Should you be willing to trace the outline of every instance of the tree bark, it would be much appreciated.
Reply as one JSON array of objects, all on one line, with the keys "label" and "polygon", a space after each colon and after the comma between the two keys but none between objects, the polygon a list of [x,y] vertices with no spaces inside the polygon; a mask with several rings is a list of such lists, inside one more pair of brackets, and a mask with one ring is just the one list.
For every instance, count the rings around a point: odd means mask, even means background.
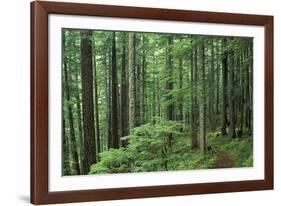
[{"label": "tree bark", "polygon": [[213,131],[215,129],[214,122],[215,124],[214,117],[214,97],[215,99],[214,93],[215,89],[214,84],[214,61],[215,63],[214,54],[214,47],[213,38],[212,36],[210,40],[211,48],[211,60],[210,64],[211,64],[209,72],[209,106],[209,125],[211,130]]},{"label": "tree bark", "polygon": [[141,70],[142,75],[141,79],[142,85],[141,83],[142,89],[142,104],[141,121],[142,123],[146,123],[146,109],[147,99],[146,82],[146,49],[145,51],[146,47],[145,35],[143,33],[142,38],[142,71]]},{"label": "tree bark", "polygon": [[252,40],[249,44],[249,49],[248,47],[249,53],[250,62],[249,65],[249,97],[249,131],[249,136],[250,134],[252,138],[253,118],[252,119],[253,115],[253,43]]},{"label": "tree bark", "polygon": [[217,40],[216,51],[216,114],[219,114],[220,106],[219,108],[220,102],[219,104],[220,100],[220,68],[221,70],[220,65],[220,55],[219,44],[219,40]]},{"label": "tree bark", "polygon": [[83,118],[84,140],[84,151],[83,164],[84,168],[83,170],[83,174],[87,174],[90,170],[90,166],[96,162],[96,150],[95,129],[93,125],[95,125],[94,115],[93,94],[93,76],[92,53],[92,42],[91,37],[92,31],[81,31],[81,64],[82,86],[82,102]]},{"label": "tree bark", "polygon": [[199,125],[200,131],[199,136],[200,136],[199,140],[200,148],[201,153],[204,154],[206,153],[206,126],[205,103],[205,66],[204,47],[204,40],[202,39],[200,40],[199,51],[200,67],[199,72],[200,72],[199,95]]},{"label": "tree bark", "polygon": [[118,103],[117,98],[118,90],[118,84],[116,64],[116,41],[115,32],[113,32],[112,39],[112,86],[112,97],[111,106],[112,130],[111,132],[112,136],[112,148],[119,148],[119,144],[118,127]]},{"label": "tree bark", "polygon": [[[122,41],[121,58],[121,115],[121,137],[123,137],[127,135],[128,133],[128,127],[127,114],[128,110],[127,105],[128,105],[127,101],[128,101],[127,82],[126,62],[126,34],[124,33]],[[121,144],[123,148],[124,147],[127,146],[128,142],[124,140],[121,140]]]},{"label": "tree bark", "polygon": [[192,147],[193,149],[197,147],[198,146],[197,139],[196,129],[195,108],[195,103],[194,86],[195,77],[194,72],[194,59],[193,50],[192,50],[190,55],[191,61],[190,75],[191,81],[190,79],[191,89],[191,98],[190,102],[191,114],[191,133]]},{"label": "tree bark", "polygon": [[[233,48],[230,49],[229,62],[229,71],[228,92],[228,97],[229,113],[228,111],[229,117],[229,126],[228,137],[231,138],[235,138],[235,120],[234,113],[235,105],[234,86],[234,52]],[[232,38],[231,41],[233,40]]]},{"label": "tree bark", "polygon": [[[171,35],[169,35],[167,41],[167,62],[166,71],[167,75],[166,86],[166,90],[168,94],[166,96],[167,105],[166,110],[166,119],[169,120],[174,120],[173,116],[174,114],[174,103],[170,102],[172,101],[172,95],[169,93],[172,91],[173,87],[173,57],[172,52],[173,40],[173,36]],[[172,134],[169,134],[168,137],[168,142],[170,148],[172,144]]]},{"label": "tree bark", "polygon": [[[179,87],[180,91],[182,90],[183,86],[183,60],[181,57],[179,60]],[[179,98],[179,102],[178,106],[179,112],[179,116],[178,120],[181,121],[183,120],[183,95],[180,95]]]},{"label": "tree bark", "polygon": [[226,135],[227,119],[227,88],[228,70],[228,52],[226,48],[227,44],[227,40],[224,36],[222,44],[222,53],[223,51],[222,58],[222,101],[222,114],[221,118],[222,122],[221,134],[224,135]]},{"label": "tree bark", "polygon": [[[108,149],[112,148],[112,126],[111,107],[111,99],[112,101],[111,88],[112,81],[111,74],[111,64],[112,60],[111,53],[111,48],[109,48],[107,52],[107,54],[105,58],[108,60],[103,63],[105,64],[107,74],[106,83],[106,93],[107,111],[106,115],[107,125],[107,147]],[[108,61],[108,65],[106,62]]]},{"label": "tree bark", "polygon": [[98,155],[101,151],[100,133],[99,122],[99,113],[98,96],[98,88],[97,77],[96,54],[95,41],[95,37],[93,34],[93,44],[92,42],[93,50],[93,67],[94,73],[93,71],[94,85],[94,97],[95,103],[94,101],[95,113],[95,117],[96,129],[95,133],[96,135],[97,151]]},{"label": "tree bark", "polygon": [[[79,175],[80,173],[77,145],[75,135],[72,106],[71,102],[70,91],[71,79],[68,74],[68,69],[69,71],[67,59],[66,55],[64,55],[63,63],[64,87],[64,92],[66,96],[67,112],[68,116],[69,134],[69,140],[64,142],[66,146],[66,142],[68,146],[69,158],[69,166],[70,172],[69,170],[70,175]],[[66,48],[67,46],[65,37],[66,33],[64,31],[63,38],[63,50],[64,54],[66,52]],[[64,131],[65,129],[65,121],[64,119],[63,123]]]},{"label": "tree bark", "polygon": [[240,79],[241,83],[240,88],[241,86],[240,102],[240,127],[239,136],[241,137],[243,134],[244,118],[244,106],[245,102],[244,93],[244,80],[245,82],[244,68],[241,63],[242,63],[241,61],[244,61],[244,55],[241,55],[240,57],[240,62],[239,60],[240,64],[239,62],[241,68],[240,69]]},{"label": "tree bark", "polygon": [[[80,170],[82,174],[83,168],[83,153],[84,155],[83,146],[83,130],[82,121],[81,104],[80,91],[79,87],[77,87],[76,94],[76,100],[77,116],[77,120],[79,135],[79,151],[80,155],[78,155],[79,160],[80,164]],[[75,77],[76,84],[79,85],[78,76],[78,74],[76,74]]]},{"label": "tree bark", "polygon": [[136,102],[135,98],[136,96],[135,92],[136,90],[135,85],[136,87],[135,76],[135,34],[133,33],[129,33],[128,42],[129,40],[129,69],[128,73],[129,77],[129,129],[131,134],[132,130],[136,125]]}]

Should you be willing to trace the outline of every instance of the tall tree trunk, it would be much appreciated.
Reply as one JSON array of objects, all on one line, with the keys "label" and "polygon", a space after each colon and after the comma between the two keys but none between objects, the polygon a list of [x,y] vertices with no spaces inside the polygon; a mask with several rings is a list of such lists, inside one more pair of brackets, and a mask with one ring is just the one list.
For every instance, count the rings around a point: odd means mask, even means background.
[{"label": "tall tree trunk", "polygon": [[[127,96],[128,98],[127,91],[127,81],[126,62],[126,34],[124,33],[122,41],[121,58],[121,106],[120,104],[121,108],[121,137],[123,137],[127,135],[128,134],[127,115],[128,110],[127,109],[127,100],[128,102]],[[121,139],[121,143],[122,147],[128,146],[127,145],[128,141],[122,140]]]},{"label": "tall tree trunk", "polygon": [[[234,102],[235,104],[234,87],[234,52],[233,48],[230,49],[229,62],[229,72],[228,91],[228,98],[229,112],[228,110],[229,118],[229,126],[228,137],[231,138],[235,138],[235,121],[234,112],[235,107]],[[233,39],[230,40],[233,41]]]},{"label": "tall tree trunk", "polygon": [[[81,174],[83,170],[83,153],[84,155],[83,146],[83,132],[82,121],[81,104],[80,91],[81,93],[79,86],[77,86],[76,93],[76,100],[77,116],[77,120],[79,136],[79,155],[78,155],[80,168]],[[77,85],[81,85],[79,84],[78,75],[78,74],[76,74],[75,77],[76,78],[75,81]]]},{"label": "tall tree trunk", "polygon": [[161,101],[160,98],[161,100],[160,95],[161,95],[159,91],[160,91],[161,87],[160,89],[159,77],[157,75],[156,77],[156,87],[158,92],[157,93],[157,116],[160,117],[161,115],[161,108],[160,101]]},{"label": "tall tree trunk", "polygon": [[[183,61],[181,57],[179,60],[179,87],[180,91],[182,90],[183,86]],[[179,111],[179,115],[178,120],[182,121],[183,119],[183,95],[180,95],[179,98],[179,103],[178,107]]]},{"label": "tall tree trunk", "polygon": [[199,95],[199,123],[200,133],[199,137],[200,149],[201,153],[205,154],[206,152],[206,124],[205,105],[205,69],[204,44],[204,40],[202,39],[200,40],[199,51],[200,66],[199,73],[200,71]]},{"label": "tall tree trunk", "polygon": [[[136,115],[136,126],[139,126],[141,123],[141,107],[140,109],[141,103],[140,101],[141,97],[141,68],[140,64],[136,64],[136,72],[135,81],[136,85],[135,88],[136,90],[135,95],[136,93],[135,99],[135,103],[136,107],[135,111]],[[136,59],[136,56],[135,57]]]},{"label": "tall tree trunk", "polygon": [[253,55],[253,42],[251,41],[249,45],[249,56],[250,60],[249,67],[249,95],[250,93],[249,98],[249,136],[250,134],[252,138],[253,119],[253,87]]},{"label": "tall tree trunk", "polygon": [[142,69],[141,73],[142,75],[141,79],[142,93],[142,108],[141,117],[142,123],[146,123],[146,109],[147,99],[146,82],[146,43],[145,36],[143,33],[142,38]]},{"label": "tall tree trunk", "polygon": [[91,37],[92,31],[81,31],[81,65],[82,87],[82,102],[83,118],[84,140],[84,149],[83,166],[84,166],[83,170],[83,174],[87,174],[90,170],[90,166],[96,162],[96,148],[95,133],[95,129],[93,125],[95,125],[94,115],[93,94],[93,76],[92,53],[92,42]]},{"label": "tall tree trunk", "polygon": [[96,131],[95,130],[96,137],[97,149],[97,153],[98,155],[101,151],[100,133],[99,124],[99,113],[98,96],[98,88],[97,77],[96,55],[95,41],[95,37],[93,34],[93,41],[92,45],[93,49],[93,68],[94,88],[94,97],[95,103],[94,101],[95,111],[95,115]]},{"label": "tall tree trunk", "polygon": [[[167,63],[166,70],[167,76],[166,85],[166,89],[168,94],[166,96],[166,100],[168,104],[166,108],[166,116],[167,120],[174,120],[173,116],[174,114],[174,105],[171,101],[172,99],[172,95],[169,93],[172,91],[173,87],[173,59],[172,52],[173,40],[173,36],[171,35],[169,35],[167,41]],[[168,137],[168,141],[169,147],[171,147],[172,135],[173,134],[169,134]]]},{"label": "tall tree trunk", "polygon": [[191,114],[191,132],[192,148],[196,148],[198,143],[197,142],[196,126],[195,113],[195,102],[194,85],[195,78],[194,71],[194,63],[193,50],[192,50],[190,55],[191,61],[190,75],[191,81],[190,79],[191,89],[191,98],[190,102]]},{"label": "tall tree trunk", "polygon": [[241,83],[240,88],[241,88],[240,101],[240,127],[239,136],[241,137],[243,134],[244,118],[244,106],[245,102],[244,93],[244,80],[245,82],[244,67],[242,65],[243,60],[244,62],[244,57],[242,54],[240,57],[240,62],[239,60],[240,64],[239,62],[241,68],[240,69],[240,79]]},{"label": "tall tree trunk", "polygon": [[220,59],[219,40],[217,40],[216,51],[216,113],[218,116],[220,108],[219,106],[220,98],[220,68],[221,70],[220,65]]},{"label": "tall tree trunk", "polygon": [[112,91],[112,80],[111,76],[112,76],[111,72],[112,68],[111,70],[112,65],[111,48],[109,48],[108,53],[107,60],[108,58],[108,65],[106,65],[107,69],[106,92],[107,96],[106,100],[107,98],[107,149],[112,148],[112,125],[112,120],[111,113],[112,115],[111,109]]},{"label": "tall tree trunk", "polygon": [[[199,94],[198,89],[199,81],[198,64],[198,46],[195,46],[194,51],[194,85],[193,83],[194,91],[194,124],[195,134],[196,138],[198,136],[199,120],[199,100],[198,96]],[[198,143],[198,139],[196,139],[197,147],[199,146]]]},{"label": "tall tree trunk", "polygon": [[209,106],[209,125],[211,130],[213,131],[214,129],[214,122],[215,124],[214,117],[214,97],[215,99],[214,93],[215,89],[214,84],[214,64],[215,60],[214,55],[214,45],[213,38],[212,36],[210,40],[211,48],[211,63],[210,61],[211,66],[209,72]]},{"label": "tall tree trunk", "polygon": [[118,90],[117,92],[118,86],[118,81],[116,65],[116,41],[115,32],[113,32],[112,39],[112,86],[112,97],[111,106],[112,128],[111,135],[112,133],[112,147],[115,148],[119,148],[119,144],[118,127],[118,103],[117,98]]},{"label": "tall tree trunk", "polygon": [[[64,142],[68,144],[69,158],[69,167],[70,171],[69,171],[71,175],[79,175],[80,173],[79,163],[77,147],[75,135],[74,125],[73,118],[72,106],[70,102],[71,101],[70,92],[71,79],[68,75],[68,65],[67,60],[65,55],[63,60],[64,82],[65,87],[64,88],[66,97],[67,111],[68,116],[69,132],[69,140]],[[67,44],[66,46],[66,41],[65,37],[66,33],[64,31],[63,38],[64,52],[67,52],[65,51]],[[63,127],[65,127],[65,119],[63,122]]]},{"label": "tall tree trunk", "polygon": [[221,116],[222,124],[221,133],[222,135],[226,135],[227,119],[227,89],[228,69],[228,57],[227,44],[227,40],[224,36],[222,44],[222,53],[223,51],[222,58],[222,101],[222,118]]},{"label": "tall tree trunk", "polygon": [[132,130],[136,125],[136,99],[135,101],[136,93],[135,95],[136,90],[135,85],[136,87],[135,76],[135,34],[130,32],[129,35],[128,39],[129,47],[129,66],[128,64],[129,69],[128,73],[129,77],[129,128],[131,134]]},{"label": "tall tree trunk", "polygon": [[156,104],[158,103],[156,99],[157,97],[157,92],[158,90],[154,88],[157,88],[157,76],[155,72],[154,67],[152,71],[153,75],[153,81],[152,79],[153,83],[151,91],[152,89],[152,116],[153,120],[152,123],[154,124],[156,123],[155,119],[156,113],[156,109],[158,105]]}]

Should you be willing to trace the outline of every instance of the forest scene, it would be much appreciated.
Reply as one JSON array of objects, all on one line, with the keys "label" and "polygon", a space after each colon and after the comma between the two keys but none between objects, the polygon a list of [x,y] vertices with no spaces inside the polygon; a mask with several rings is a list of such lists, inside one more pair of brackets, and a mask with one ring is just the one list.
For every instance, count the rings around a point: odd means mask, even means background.
[{"label": "forest scene", "polygon": [[253,167],[253,38],[249,37],[213,36],[136,32],[102,31],[63,28],[62,33],[62,161],[62,176],[79,175],[124,173],[191,170],[200,169]]}]

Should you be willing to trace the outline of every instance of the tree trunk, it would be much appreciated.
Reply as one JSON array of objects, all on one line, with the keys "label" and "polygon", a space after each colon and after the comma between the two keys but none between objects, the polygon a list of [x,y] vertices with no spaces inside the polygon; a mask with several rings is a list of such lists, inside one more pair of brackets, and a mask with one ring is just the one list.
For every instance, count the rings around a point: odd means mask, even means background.
[{"label": "tree trunk", "polygon": [[[84,155],[83,146],[83,130],[82,121],[81,104],[80,91],[79,87],[77,87],[76,94],[76,100],[77,116],[77,120],[79,135],[79,153],[78,158],[79,156],[80,170],[82,174],[83,168],[83,153]],[[78,76],[78,74],[76,74],[75,77],[76,84],[79,85]]]},{"label": "tree trunk", "polygon": [[115,148],[119,148],[119,144],[118,127],[118,103],[117,98],[118,90],[117,92],[118,86],[117,72],[116,65],[116,47],[115,32],[113,32],[112,39],[112,86],[112,97],[111,106],[112,128],[111,132],[112,136],[112,147]]},{"label": "tree trunk", "polygon": [[128,70],[129,78],[129,129],[131,134],[132,130],[136,125],[136,102],[135,98],[136,96],[135,92],[136,90],[135,85],[136,87],[135,78],[135,34],[130,32],[129,35],[128,42],[129,40],[129,72]]},{"label": "tree trunk", "polygon": [[[183,85],[183,64],[182,66],[183,61],[181,57],[179,60],[179,88],[181,92]],[[178,107],[179,111],[179,115],[178,120],[181,121],[183,120],[183,95],[180,95],[179,98],[179,103]]]},{"label": "tree trunk", "polygon": [[[70,93],[71,78],[68,75],[68,67],[67,58],[65,54],[63,62],[64,86],[66,98],[67,110],[68,117],[69,133],[69,140],[64,142],[65,144],[64,143],[65,147],[67,142],[68,143],[69,161],[70,159],[69,163],[70,175],[79,175],[80,173],[79,163],[77,147],[75,135],[72,107]],[[63,44],[64,52],[66,52],[65,50],[67,45],[66,44],[65,34],[64,32],[63,39]],[[63,127],[65,127],[65,119],[63,122]]]},{"label": "tree trunk", "polygon": [[216,114],[219,114],[220,106],[219,108],[220,103],[219,105],[220,97],[220,68],[221,70],[220,65],[220,55],[219,44],[219,40],[217,40],[216,51]]},{"label": "tree trunk", "polygon": [[[135,90],[136,88],[135,97],[135,101],[136,107],[135,111],[136,115],[135,114],[136,118],[136,126],[142,125],[141,124],[141,113],[140,109],[141,104],[140,100],[141,96],[141,68],[140,64],[136,64],[136,72],[135,85],[136,83]],[[136,56],[135,57],[136,59]]]},{"label": "tree trunk", "polygon": [[99,113],[98,96],[98,86],[97,79],[96,56],[95,39],[93,34],[93,44],[92,42],[93,48],[93,67],[94,73],[93,71],[94,85],[94,98],[95,102],[94,103],[95,108],[95,112],[96,134],[95,132],[96,136],[97,149],[97,153],[98,155],[101,151],[100,133],[99,124]]},{"label": "tree trunk", "polygon": [[[234,52],[233,48],[230,49],[229,62],[229,72],[228,91],[228,98],[229,112],[228,110],[229,118],[229,126],[228,137],[231,138],[235,138],[235,120],[234,113],[235,105],[234,86]],[[232,39],[231,40],[232,42]]]},{"label": "tree trunk", "polygon": [[241,63],[243,63],[240,61],[244,61],[244,57],[243,55],[239,58],[241,58],[239,62],[241,68],[240,69],[240,79],[241,83],[240,88],[241,86],[240,102],[240,127],[239,136],[240,138],[243,134],[244,118],[244,106],[245,102],[244,93],[244,80],[245,82],[244,68]]},{"label": "tree trunk", "polygon": [[[193,86],[194,88],[194,124],[195,134],[196,138],[198,136],[199,120],[199,101],[198,94],[199,96],[198,87],[199,82],[198,63],[198,46],[195,46],[194,51],[194,82]],[[196,139],[197,147],[199,146],[198,143],[198,139]]]},{"label": "tree trunk", "polygon": [[142,75],[141,80],[142,78],[142,86],[142,110],[141,114],[142,118],[141,117],[142,123],[146,123],[146,106],[147,102],[146,83],[146,53],[145,40],[145,36],[143,33],[142,38],[142,72],[141,70]]},{"label": "tree trunk", "polygon": [[202,38],[200,44],[199,49],[200,67],[199,72],[200,72],[199,94],[199,120],[200,136],[199,140],[200,144],[200,149],[201,153],[205,154],[206,152],[206,128],[205,102],[205,71],[204,48],[204,41]]},{"label": "tree trunk", "polygon": [[222,124],[221,133],[222,135],[226,135],[227,119],[227,88],[228,70],[227,72],[228,66],[228,62],[227,64],[228,58],[228,52],[226,46],[227,48],[227,40],[224,36],[222,44],[222,50],[223,54],[222,59],[222,101],[222,118],[221,116]]},{"label": "tree trunk", "polygon": [[253,101],[253,57],[253,42],[250,42],[249,47],[249,59],[250,57],[249,72],[249,104],[249,134],[252,138],[253,119]]},{"label": "tree trunk", "polygon": [[[172,99],[172,95],[169,93],[172,91],[173,87],[173,59],[172,52],[173,40],[173,36],[171,35],[169,35],[167,41],[167,63],[166,70],[167,76],[166,85],[166,89],[168,94],[166,96],[167,105],[166,110],[166,119],[169,120],[174,120],[173,116],[174,114],[174,105],[171,101]],[[169,134],[168,137],[168,141],[169,147],[171,147],[172,135],[173,134]]]},{"label": "tree trunk", "polygon": [[[124,33],[125,34],[121,37],[123,38],[122,43],[121,65],[121,115],[121,137],[123,137],[127,135],[128,133],[127,122],[127,111],[128,113],[127,106],[128,105],[127,103],[128,99],[126,98],[128,97],[127,92],[127,81],[126,62],[126,34]],[[128,142],[122,139],[121,143],[122,147],[128,146],[127,145]]]},{"label": "tree trunk", "polygon": [[213,39],[212,36],[210,40],[211,48],[211,60],[210,64],[211,64],[209,72],[209,102],[208,100],[209,104],[209,125],[211,130],[213,131],[215,129],[214,126],[215,121],[214,120],[214,97],[215,99],[214,93],[215,89],[214,84],[214,60],[215,62],[214,55],[214,46]]},{"label": "tree trunk", "polygon": [[191,62],[190,75],[191,81],[190,79],[191,89],[191,98],[190,102],[191,114],[191,132],[192,148],[196,148],[197,146],[197,137],[196,130],[195,113],[195,103],[194,86],[195,77],[194,72],[194,66],[193,49],[191,52]]},{"label": "tree trunk", "polygon": [[[160,97],[160,92],[157,92],[157,116],[160,117],[161,116],[161,112]],[[158,76],[156,76],[156,85],[157,91],[160,91],[160,85]]]},{"label": "tree trunk", "polygon": [[93,76],[92,53],[92,42],[91,37],[92,31],[81,31],[81,64],[82,86],[82,103],[83,117],[84,139],[84,151],[83,164],[84,168],[83,170],[83,174],[87,174],[90,170],[90,166],[96,162],[96,150],[95,133],[95,129],[93,125],[95,125],[94,117],[93,94]]},{"label": "tree trunk", "polygon": [[[111,85],[112,84],[111,71],[112,70],[111,67],[112,61],[111,52],[111,48],[109,48],[108,53],[107,60],[108,58],[108,64],[109,65],[105,65],[107,69],[106,68],[107,72],[106,87],[106,91],[107,109],[107,147],[108,149],[112,148],[112,126],[111,107],[112,94],[111,93],[112,90]],[[106,64],[106,60],[105,63]]]}]

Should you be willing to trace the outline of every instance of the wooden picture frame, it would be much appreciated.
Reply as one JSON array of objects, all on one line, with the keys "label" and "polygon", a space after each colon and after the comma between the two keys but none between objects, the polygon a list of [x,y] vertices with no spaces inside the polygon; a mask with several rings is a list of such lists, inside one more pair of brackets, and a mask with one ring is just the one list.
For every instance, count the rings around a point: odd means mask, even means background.
[{"label": "wooden picture frame", "polygon": [[[46,204],[91,201],[154,197],[215,193],[273,189],[273,85],[273,16],[224,13],[193,11],[163,9],[97,5],[89,4],[66,3],[39,1],[31,2],[31,203],[36,204]],[[49,117],[48,90],[49,86],[48,73],[48,14],[57,14],[89,16],[110,17],[142,19],[153,20],[184,21],[222,24],[249,25],[263,26],[265,31],[264,70],[264,83],[265,94],[264,103],[265,113],[264,126],[265,130],[264,137],[264,180],[254,180],[208,183],[152,186],[125,188],[80,190],[68,191],[50,192],[48,189],[49,174],[48,169],[48,125]]]}]

